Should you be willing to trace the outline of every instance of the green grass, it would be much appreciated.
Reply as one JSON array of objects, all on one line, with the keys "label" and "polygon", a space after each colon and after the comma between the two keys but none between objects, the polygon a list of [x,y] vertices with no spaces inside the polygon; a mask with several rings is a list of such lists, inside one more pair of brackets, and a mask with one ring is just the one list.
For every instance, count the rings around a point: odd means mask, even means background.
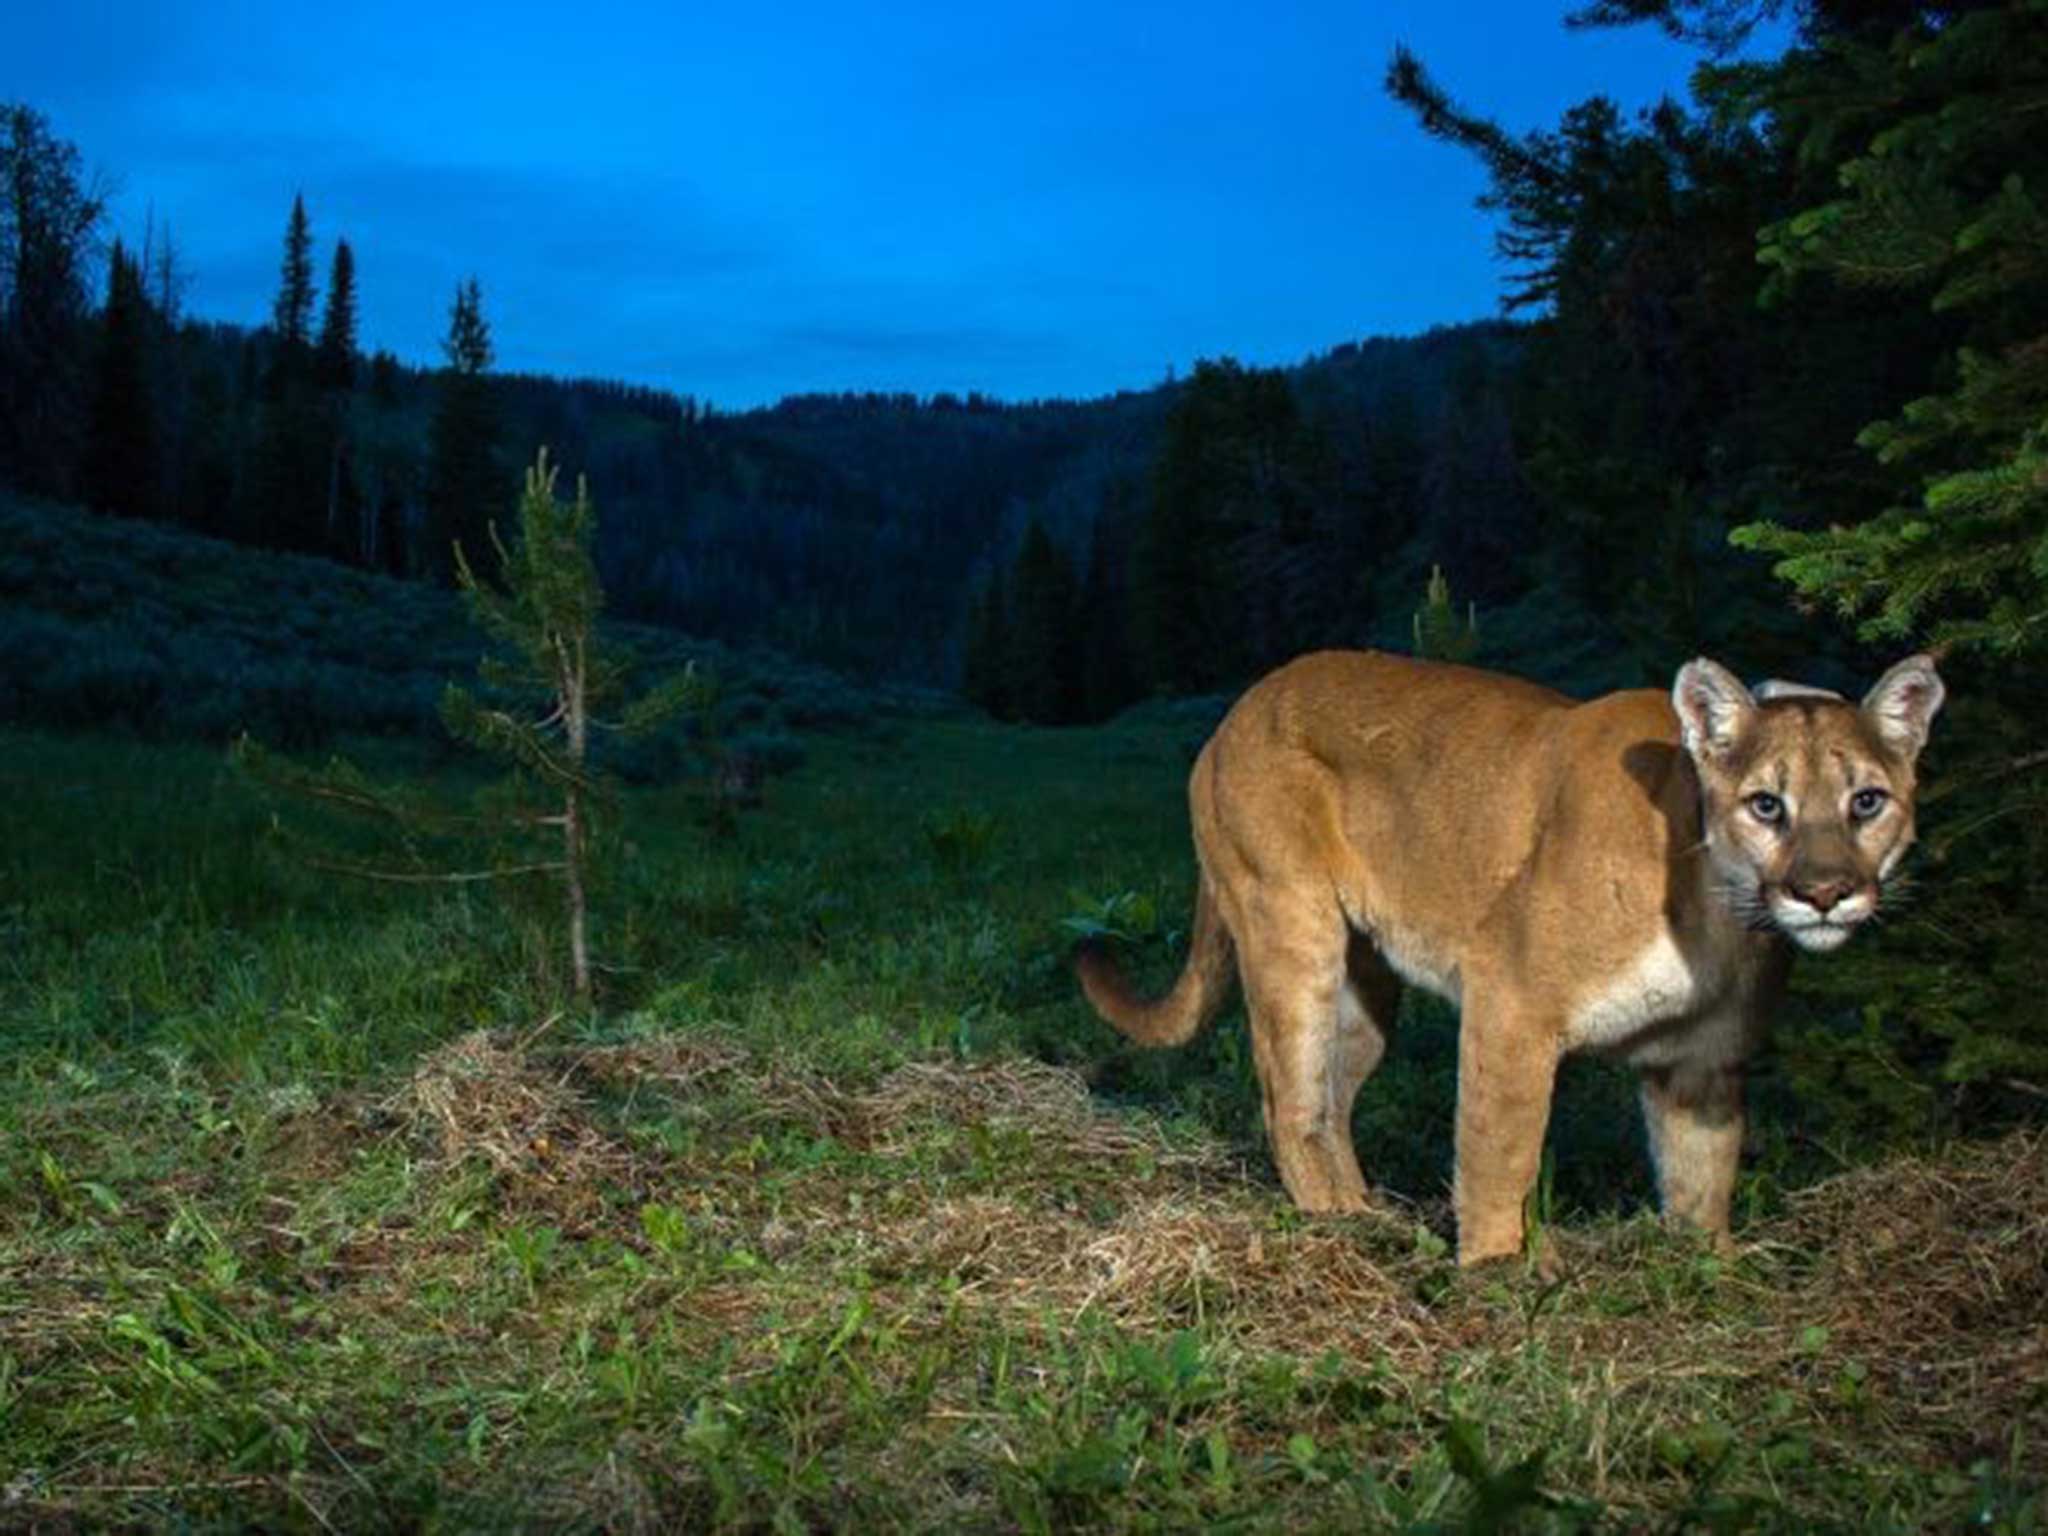
[{"label": "green grass", "polygon": [[[1559,1101],[1546,1218],[1563,1243],[1568,1280],[1454,1271],[1446,1247],[1453,1023],[1434,1006],[1411,1006],[1392,1059],[1362,1096],[1356,1136],[1388,1199],[1369,1217],[1309,1223],[1289,1209],[1267,1162],[1237,1013],[1184,1052],[1138,1053],[1085,1013],[1063,968],[1068,915],[1113,913],[1153,980],[1172,971],[1191,886],[1181,785],[1195,714],[1161,708],[1100,732],[1037,732],[940,719],[805,741],[808,759],[727,837],[710,833],[695,786],[629,791],[625,849],[595,914],[603,1006],[562,1012],[544,898],[339,883],[266,851],[269,809],[211,748],[11,733],[0,744],[0,1526],[232,1529],[1062,1529],[2043,1530],[2048,1147],[2036,1132],[1932,1153],[1861,1147],[1842,1168],[1765,1064],[1740,1260],[1724,1262],[1654,1223],[1628,1080],[1574,1064]],[[386,745],[383,766],[425,775],[429,757]]]}]

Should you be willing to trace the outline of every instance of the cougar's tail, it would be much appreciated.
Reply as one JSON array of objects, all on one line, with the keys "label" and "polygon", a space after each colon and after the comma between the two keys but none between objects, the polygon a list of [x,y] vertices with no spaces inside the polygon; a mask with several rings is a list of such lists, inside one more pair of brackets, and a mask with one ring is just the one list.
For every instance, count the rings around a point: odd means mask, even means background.
[{"label": "cougar's tail", "polygon": [[1233,968],[1233,945],[1205,879],[1198,890],[1187,961],[1176,983],[1164,997],[1149,1001],[1136,995],[1110,955],[1098,945],[1085,944],[1075,953],[1075,970],[1086,997],[1099,1015],[1136,1043],[1156,1047],[1177,1046],[1188,1042],[1217,1011],[1227,992]]}]

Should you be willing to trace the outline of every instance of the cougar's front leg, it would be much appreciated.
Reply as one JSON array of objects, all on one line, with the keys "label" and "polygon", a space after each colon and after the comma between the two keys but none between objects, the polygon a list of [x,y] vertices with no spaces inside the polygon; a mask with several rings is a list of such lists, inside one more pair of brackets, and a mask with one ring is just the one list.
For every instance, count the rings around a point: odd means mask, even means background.
[{"label": "cougar's front leg", "polygon": [[1460,1030],[1455,1192],[1459,1264],[1468,1265],[1521,1254],[1524,1237],[1524,1203],[1537,1177],[1558,1062],[1558,1035],[1541,1012],[1505,995],[1467,984]]},{"label": "cougar's front leg", "polygon": [[1743,1067],[1740,1062],[1702,1061],[1650,1067],[1643,1070],[1641,1096],[1662,1209],[1667,1217],[1705,1230],[1723,1250],[1731,1248],[1730,1214],[1745,1125]]}]

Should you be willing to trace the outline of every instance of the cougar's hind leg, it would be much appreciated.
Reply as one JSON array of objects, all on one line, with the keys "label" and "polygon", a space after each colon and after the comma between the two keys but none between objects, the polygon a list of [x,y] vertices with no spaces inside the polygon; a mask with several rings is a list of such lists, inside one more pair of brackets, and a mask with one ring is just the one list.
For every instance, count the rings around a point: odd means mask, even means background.
[{"label": "cougar's hind leg", "polygon": [[1351,1131],[1354,1105],[1361,1086],[1380,1065],[1390,1044],[1400,999],[1401,982],[1367,936],[1353,931],[1347,941],[1345,984],[1338,991],[1331,1069],[1332,1138],[1339,1158],[1339,1176],[1364,1199],[1368,1185],[1357,1159]]},{"label": "cougar's hind leg", "polygon": [[1349,1140],[1350,1101],[1383,1047],[1367,1031],[1346,1025],[1348,929],[1333,902],[1283,893],[1266,893],[1239,926],[1239,958],[1270,1143],[1282,1181],[1296,1204],[1311,1214],[1364,1210],[1365,1185]]}]

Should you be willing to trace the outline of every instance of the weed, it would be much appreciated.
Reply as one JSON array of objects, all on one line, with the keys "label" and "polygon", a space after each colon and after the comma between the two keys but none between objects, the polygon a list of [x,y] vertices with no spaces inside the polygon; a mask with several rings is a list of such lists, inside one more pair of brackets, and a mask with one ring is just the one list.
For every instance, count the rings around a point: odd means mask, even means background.
[{"label": "weed", "polygon": [[984,872],[996,841],[997,825],[995,817],[985,812],[958,808],[926,817],[923,828],[927,849],[937,869],[948,878],[957,879]]}]

